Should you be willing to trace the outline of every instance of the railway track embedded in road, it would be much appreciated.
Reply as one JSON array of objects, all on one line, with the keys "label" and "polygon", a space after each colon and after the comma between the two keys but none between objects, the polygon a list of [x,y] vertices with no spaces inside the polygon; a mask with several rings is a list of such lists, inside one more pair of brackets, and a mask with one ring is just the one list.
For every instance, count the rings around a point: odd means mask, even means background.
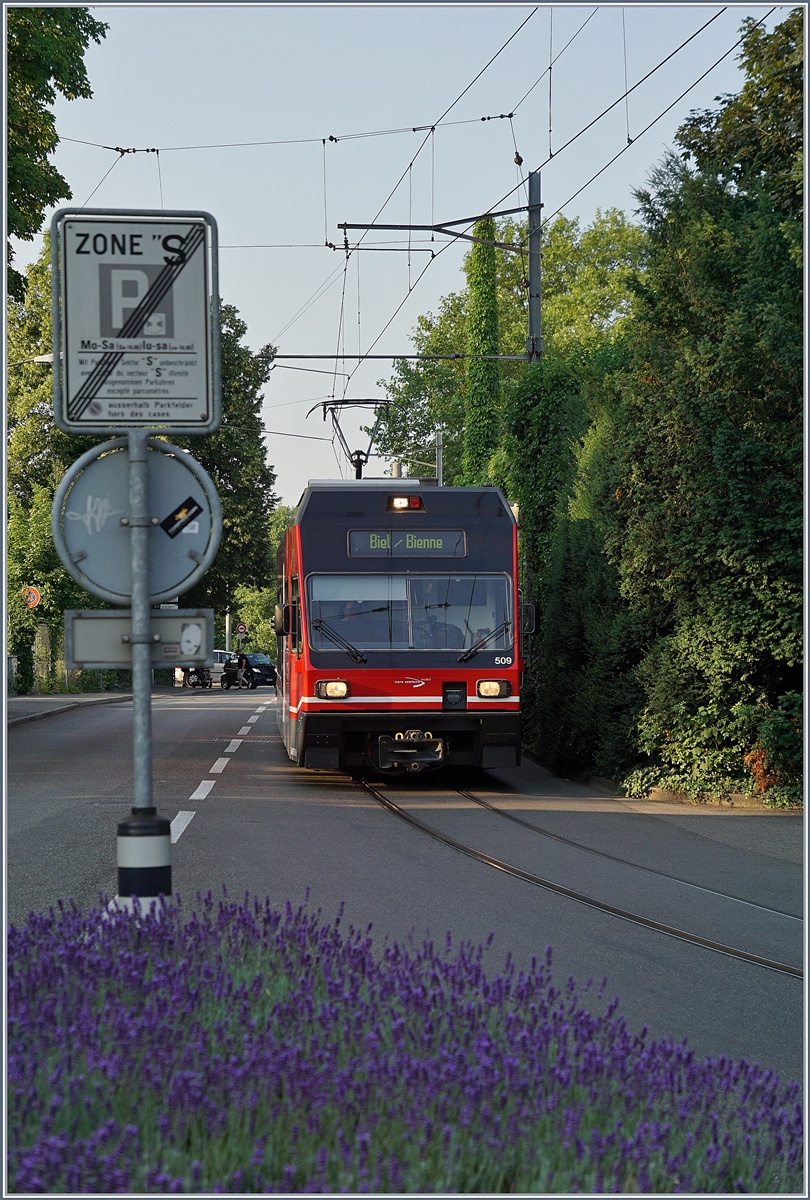
[{"label": "railway track embedded in road", "polygon": [[507,812],[463,789],[455,788],[457,794],[475,803],[491,812],[523,827],[539,835],[571,847],[625,866],[677,882],[683,886],[738,903],[775,915],[798,921],[803,919],[786,911],[758,904],[733,895],[690,882],[674,875],[627,860],[593,848],[542,828],[511,813]]},{"label": "railway track embedded in road", "polygon": [[[768,959],[676,928],[596,899],[508,863],[453,838],[416,817],[381,792],[365,779],[356,777],[354,783],[383,807],[412,826],[481,863],[511,876],[628,922],[741,961],[799,979],[803,979],[803,969]],[[453,789],[467,800],[473,800],[497,814],[543,834],[539,828],[500,810],[459,789]],[[551,834],[546,835],[591,853],[600,853]],[[795,919],[791,914],[777,914]],[[625,860],[612,859],[621,863]]]}]

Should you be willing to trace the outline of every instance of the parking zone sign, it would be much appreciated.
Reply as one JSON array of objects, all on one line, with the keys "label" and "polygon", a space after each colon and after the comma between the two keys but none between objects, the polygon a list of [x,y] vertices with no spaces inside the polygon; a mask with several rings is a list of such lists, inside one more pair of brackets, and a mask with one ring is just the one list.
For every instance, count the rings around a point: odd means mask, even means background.
[{"label": "parking zone sign", "polygon": [[54,309],[54,387],[56,424],[67,433],[98,433],[147,428],[164,432],[213,433],[220,421],[218,290],[216,221],[207,213],[62,209],[54,215],[52,226]]}]

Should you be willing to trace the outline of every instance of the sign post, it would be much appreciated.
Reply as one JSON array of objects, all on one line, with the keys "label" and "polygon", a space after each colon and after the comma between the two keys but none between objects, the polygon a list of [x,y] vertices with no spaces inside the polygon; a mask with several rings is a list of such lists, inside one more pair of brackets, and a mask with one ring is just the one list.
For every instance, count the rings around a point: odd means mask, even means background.
[{"label": "sign post", "polygon": [[[152,651],[160,636],[151,629],[151,604],[189,590],[214,558],[221,533],[221,513],[213,484],[197,462],[149,434],[215,432],[221,415],[216,221],[205,212],[61,209],[52,220],[53,349],[55,422],[65,432],[75,434],[126,434],[83,455],[67,473],[54,498],[52,524],[56,549],[66,568],[89,592],[130,609],[129,644],[132,664],[134,789],[132,815],[118,825],[118,907],[132,909],[135,896],[145,906],[171,892],[170,822],[158,816],[153,802],[151,692]],[[189,473],[203,484],[208,507],[185,481]],[[70,520],[84,531],[78,537],[66,528]],[[129,554],[122,554],[121,534],[129,539]],[[120,468],[126,464],[128,476],[126,494]],[[68,510],[69,495],[80,505]],[[187,530],[197,539],[176,537]]]}]

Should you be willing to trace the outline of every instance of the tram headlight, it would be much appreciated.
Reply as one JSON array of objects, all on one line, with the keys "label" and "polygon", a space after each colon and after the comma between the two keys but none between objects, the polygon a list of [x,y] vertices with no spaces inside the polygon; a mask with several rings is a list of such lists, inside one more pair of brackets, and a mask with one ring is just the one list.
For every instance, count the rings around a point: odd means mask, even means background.
[{"label": "tram headlight", "polygon": [[501,698],[508,697],[511,693],[511,684],[505,680],[478,680],[476,687],[477,695],[482,698]]},{"label": "tram headlight", "polygon": [[347,697],[349,693],[349,686],[347,682],[338,680],[321,680],[316,682],[315,687],[316,697],[323,699],[341,699]]}]

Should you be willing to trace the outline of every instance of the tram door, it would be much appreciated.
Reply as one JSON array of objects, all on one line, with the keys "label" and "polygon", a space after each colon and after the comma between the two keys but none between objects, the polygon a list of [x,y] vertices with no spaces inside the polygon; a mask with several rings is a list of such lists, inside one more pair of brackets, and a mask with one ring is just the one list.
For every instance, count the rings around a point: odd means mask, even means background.
[{"label": "tram door", "polygon": [[301,709],[302,689],[301,658],[302,646],[301,642],[299,585],[297,575],[291,575],[289,582],[289,595],[288,602],[290,606],[291,622],[290,634],[285,638],[287,650],[285,659],[286,681],[288,701],[287,708],[287,732],[286,745],[289,755],[293,757],[296,740],[297,718]]}]

